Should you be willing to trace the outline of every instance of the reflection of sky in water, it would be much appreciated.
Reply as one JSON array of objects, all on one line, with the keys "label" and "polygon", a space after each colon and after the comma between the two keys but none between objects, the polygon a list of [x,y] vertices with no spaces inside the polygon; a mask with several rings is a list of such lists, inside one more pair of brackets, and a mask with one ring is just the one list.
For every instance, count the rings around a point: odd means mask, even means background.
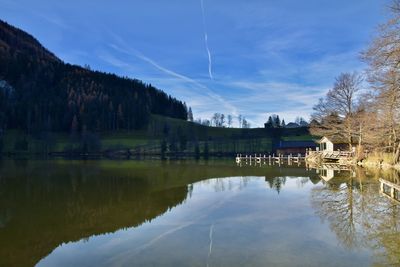
[{"label": "reflection of sky in water", "polygon": [[310,192],[314,185],[303,178],[286,177],[279,193],[266,182],[264,177],[238,177],[236,178],[212,179],[194,183],[192,192],[185,202],[166,213],[136,228],[123,229],[113,233],[96,236],[76,242],[61,245],[45,258],[39,262],[37,266],[208,266],[355,266],[371,265],[368,251],[361,249],[348,250],[341,246],[327,223],[323,224],[310,203]]}]

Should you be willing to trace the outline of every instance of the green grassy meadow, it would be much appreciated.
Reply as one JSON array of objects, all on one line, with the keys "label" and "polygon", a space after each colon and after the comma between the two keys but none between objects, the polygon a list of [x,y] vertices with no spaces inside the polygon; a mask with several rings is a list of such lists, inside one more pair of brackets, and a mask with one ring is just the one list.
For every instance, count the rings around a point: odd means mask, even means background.
[{"label": "green grassy meadow", "polygon": [[286,129],[275,129],[255,128],[249,129],[209,127],[181,120],[154,115],[146,129],[131,131],[119,131],[110,133],[104,132],[92,133],[85,139],[83,135],[75,137],[65,133],[44,133],[27,135],[17,130],[7,130],[2,137],[3,143],[2,154],[47,154],[51,152],[64,152],[74,150],[80,150],[84,145],[87,152],[100,151],[107,151],[130,150],[140,153],[159,154],[164,141],[166,145],[166,151],[181,152],[194,152],[198,148],[201,154],[208,146],[208,151],[215,154],[234,153],[267,153],[271,151],[274,140],[294,141],[299,140],[309,140],[313,139],[306,128]]}]

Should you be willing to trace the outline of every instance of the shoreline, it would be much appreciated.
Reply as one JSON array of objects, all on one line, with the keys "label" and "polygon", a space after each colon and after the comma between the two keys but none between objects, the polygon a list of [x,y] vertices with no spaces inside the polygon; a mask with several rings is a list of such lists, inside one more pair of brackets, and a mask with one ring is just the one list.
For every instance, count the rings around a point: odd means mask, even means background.
[{"label": "shoreline", "polygon": [[393,169],[399,171],[400,171],[400,164],[391,164],[384,162],[374,161],[370,161],[366,160],[368,161],[360,161],[356,163],[356,165],[361,167],[368,168],[387,169]]}]

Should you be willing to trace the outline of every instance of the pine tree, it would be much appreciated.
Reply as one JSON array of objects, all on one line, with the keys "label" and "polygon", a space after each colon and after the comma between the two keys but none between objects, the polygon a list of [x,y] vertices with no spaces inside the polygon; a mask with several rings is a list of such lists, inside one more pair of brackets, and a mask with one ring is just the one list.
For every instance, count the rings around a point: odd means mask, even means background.
[{"label": "pine tree", "polygon": [[193,122],[194,121],[193,117],[193,113],[191,107],[189,107],[188,114],[188,121]]},{"label": "pine tree", "polygon": [[278,128],[281,127],[281,122],[279,116],[280,115],[276,115],[274,122],[274,127]]},{"label": "pine tree", "polygon": [[273,128],[274,127],[274,123],[272,118],[270,115],[266,124],[265,122],[265,128]]}]

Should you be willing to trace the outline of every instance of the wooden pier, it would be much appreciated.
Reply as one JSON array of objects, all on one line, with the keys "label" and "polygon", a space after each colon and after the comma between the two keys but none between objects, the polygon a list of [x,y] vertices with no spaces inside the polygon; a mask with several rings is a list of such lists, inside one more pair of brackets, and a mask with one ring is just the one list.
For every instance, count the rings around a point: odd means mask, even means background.
[{"label": "wooden pier", "polygon": [[396,184],[393,183],[383,179],[379,179],[380,183],[380,193],[386,196],[395,201],[400,203],[400,185]]},{"label": "wooden pier", "polygon": [[354,152],[350,151],[307,151],[306,156],[306,160],[310,162],[318,162],[316,163],[325,162],[337,162],[345,164],[347,164],[353,160],[354,156]]},{"label": "wooden pier", "polygon": [[237,154],[236,159],[236,163],[240,164],[241,163],[245,162],[244,163],[248,164],[257,163],[261,164],[262,163],[266,164],[267,163],[271,164],[272,163],[279,163],[277,164],[286,163],[290,164],[295,163],[300,163],[305,160],[304,156],[300,154],[294,155],[291,154],[287,155],[282,155],[268,154],[270,155],[262,154],[253,154],[247,155]]}]

